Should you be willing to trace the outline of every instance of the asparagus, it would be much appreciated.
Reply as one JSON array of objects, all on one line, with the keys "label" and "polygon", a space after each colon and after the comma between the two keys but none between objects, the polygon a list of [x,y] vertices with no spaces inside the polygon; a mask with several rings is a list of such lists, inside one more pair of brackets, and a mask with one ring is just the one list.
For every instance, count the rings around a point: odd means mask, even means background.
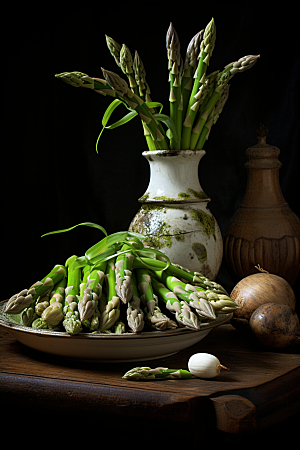
[{"label": "asparagus", "polygon": [[60,281],[54,288],[55,289],[51,292],[50,299],[50,305],[54,302],[58,302],[62,304],[63,304],[64,300],[66,283],[67,283],[67,279],[66,277]]},{"label": "asparagus", "polygon": [[127,322],[130,329],[135,333],[141,332],[144,327],[144,314],[140,306],[141,301],[138,294],[136,278],[135,274],[133,271],[131,281],[132,281],[133,293],[131,300],[127,303]]},{"label": "asparagus", "polygon": [[185,58],[183,76],[181,84],[182,99],[183,105],[182,116],[185,117],[186,112],[189,100],[193,85],[193,78],[197,65],[197,60],[200,50],[200,46],[203,36],[204,30],[199,31],[192,39],[188,45]]},{"label": "asparagus", "polygon": [[[181,81],[183,69],[183,64],[180,52],[180,42],[176,30],[171,22],[168,31],[166,41],[168,61],[170,88],[169,103],[170,101],[170,118],[173,120],[179,141],[180,142],[181,138],[182,116],[183,105],[181,91]],[[172,149],[178,150],[175,146],[175,140],[171,137],[170,143]]]},{"label": "asparagus", "polygon": [[227,294],[226,290],[219,284],[215,282],[210,280],[198,272],[190,272],[183,268],[177,264],[170,264],[168,268],[165,269],[166,265],[163,261],[151,259],[151,258],[142,257],[134,260],[133,265],[133,269],[142,268],[147,268],[152,267],[156,270],[166,270],[166,274],[167,273],[187,282],[197,286],[212,290],[219,293]]},{"label": "asparagus", "polygon": [[116,322],[120,316],[120,299],[116,292],[116,281],[115,266],[116,258],[112,258],[112,259],[108,261],[106,271],[106,277],[107,301],[106,305],[101,315],[100,320],[100,324],[99,329],[101,333],[105,330],[109,330]]},{"label": "asparagus", "polygon": [[177,327],[176,323],[167,316],[162,312],[158,305],[158,299],[153,291],[151,275],[147,269],[142,268],[136,270],[138,288],[141,294],[140,298],[144,305],[145,320],[151,327],[160,331],[171,328],[172,329]]},{"label": "asparagus", "polygon": [[[116,290],[117,294],[124,303],[128,303],[132,297],[133,293],[133,287],[131,283],[132,271],[132,267],[134,256],[131,251],[131,247],[126,242],[121,248],[121,252],[128,250],[128,252],[126,253],[119,254],[116,259],[115,271],[116,275]],[[132,240],[128,242],[133,246],[136,242]]]},{"label": "asparagus", "polygon": [[206,27],[203,36],[200,47],[200,53],[198,57],[198,65],[196,71],[194,75],[194,82],[193,87],[183,125],[182,132],[182,149],[190,149],[190,140],[192,128],[194,121],[196,113],[193,107],[195,103],[195,99],[194,97],[197,93],[199,89],[200,84],[203,84],[205,80],[206,72],[215,45],[216,35],[216,29],[213,17],[212,19]]},{"label": "asparagus", "polygon": [[237,61],[226,66],[222,72],[217,76],[216,86],[199,119],[195,127],[194,127],[192,136],[190,142],[190,149],[200,148],[201,142],[197,144],[200,135],[204,126],[207,121],[209,116],[219,99],[225,88],[228,84],[229,80],[237,73],[242,72],[251,68],[256,62],[261,55],[248,55],[241,58]]},{"label": "asparagus", "polygon": [[34,284],[28,289],[23,290],[16,294],[11,297],[8,301],[5,308],[5,313],[12,314],[17,314],[21,313],[24,309],[30,305],[34,305],[37,298],[41,296],[47,292],[56,284],[63,278],[66,276],[66,270],[65,266],[61,265],[56,265],[49,274],[40,281]]},{"label": "asparagus", "polygon": [[161,379],[179,379],[184,378],[182,379],[191,378],[193,375],[189,371],[180,369],[170,369],[163,367],[159,367],[152,369],[149,367],[135,367],[124,374],[122,378],[135,381],[145,381]]},{"label": "asparagus", "polygon": [[112,72],[106,70],[102,68],[102,71],[106,80],[110,86],[116,93],[121,100],[122,98],[131,109],[136,110],[144,124],[150,133],[157,149],[168,149],[168,145],[164,136],[161,132],[159,128],[157,120],[154,117],[151,112],[142,99],[131,91],[128,86],[125,80],[124,80],[116,74]]},{"label": "asparagus", "polygon": [[177,323],[182,326],[190,328],[194,330],[200,330],[200,324],[199,320],[197,316],[191,309],[185,301],[179,300],[177,296],[173,292],[166,288],[164,284],[158,281],[153,277],[152,280],[153,289],[157,296],[166,304],[166,308],[175,315]]},{"label": "asparagus", "polygon": [[81,291],[83,290],[83,294],[80,298],[78,304],[78,309],[81,322],[82,321],[91,318],[95,312],[97,307],[98,301],[102,294],[102,285],[105,277],[106,261],[105,263],[100,264],[91,271],[83,281],[83,285]]},{"label": "asparagus", "polygon": [[120,67],[121,65],[120,61],[120,57],[121,45],[115,41],[115,40],[110,37],[106,35],[105,36],[107,45],[111,53],[115,60],[116,64]]},{"label": "asparagus", "polygon": [[79,289],[81,277],[81,268],[72,268],[72,264],[78,256],[74,255],[66,260],[66,265],[68,268],[67,285],[65,289],[65,296],[63,312],[64,314],[63,327],[65,328],[66,332],[72,335],[78,334],[82,329],[81,321],[80,321],[78,309],[78,305]]},{"label": "asparagus", "polygon": [[[197,297],[197,288],[191,285],[185,283],[181,281],[177,278],[171,275],[168,275],[164,270],[159,272],[155,272],[155,274],[167,288],[175,294],[180,300],[184,300],[186,302],[196,310],[197,315],[201,318],[216,319],[215,311],[213,307],[207,299],[202,297],[201,298]],[[202,294],[202,288],[201,291]]]}]

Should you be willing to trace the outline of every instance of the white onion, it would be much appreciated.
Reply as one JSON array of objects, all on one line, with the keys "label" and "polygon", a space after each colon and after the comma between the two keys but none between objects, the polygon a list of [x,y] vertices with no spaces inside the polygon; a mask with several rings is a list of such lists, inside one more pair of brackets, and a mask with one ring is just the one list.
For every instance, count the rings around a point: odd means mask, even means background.
[{"label": "white onion", "polygon": [[188,368],[191,373],[195,376],[201,378],[212,378],[220,374],[221,369],[228,369],[222,365],[217,357],[211,354],[205,353],[196,353],[189,358],[188,364]]}]

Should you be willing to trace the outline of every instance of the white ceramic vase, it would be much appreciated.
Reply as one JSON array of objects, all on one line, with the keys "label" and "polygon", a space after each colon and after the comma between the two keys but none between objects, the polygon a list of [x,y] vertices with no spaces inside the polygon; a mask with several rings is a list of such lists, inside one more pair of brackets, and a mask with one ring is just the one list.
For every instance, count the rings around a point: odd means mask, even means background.
[{"label": "white ceramic vase", "polygon": [[146,193],[138,200],[143,204],[130,224],[129,230],[141,233],[147,236],[144,245],[158,249],[167,255],[172,263],[176,263],[192,271],[197,271],[212,280],[216,278],[222,262],[223,250],[222,236],[216,220],[208,208],[208,204],[210,200],[201,188],[198,175],[198,168],[200,160],[206,153],[202,150],[182,150],[176,151],[159,150],[143,152],[143,156],[150,162],[150,181]]}]

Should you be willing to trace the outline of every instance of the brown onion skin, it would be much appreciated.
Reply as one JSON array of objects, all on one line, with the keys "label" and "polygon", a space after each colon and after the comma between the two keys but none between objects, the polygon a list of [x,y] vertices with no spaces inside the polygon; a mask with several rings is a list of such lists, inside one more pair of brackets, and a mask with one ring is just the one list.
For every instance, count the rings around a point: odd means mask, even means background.
[{"label": "brown onion skin", "polygon": [[273,274],[265,273],[256,273],[248,276],[239,281],[233,289],[230,296],[238,305],[240,307],[234,312],[233,317],[249,320],[254,311],[260,306],[267,303],[284,304],[288,305],[294,311],[296,307],[296,299],[293,289],[287,281],[281,277]]},{"label": "brown onion skin", "polygon": [[296,340],[297,333],[299,333],[299,319],[297,314],[290,306],[282,304],[267,303],[257,308],[251,316],[249,324],[253,334],[258,340],[262,344],[265,346],[275,348],[281,348],[286,347]]}]

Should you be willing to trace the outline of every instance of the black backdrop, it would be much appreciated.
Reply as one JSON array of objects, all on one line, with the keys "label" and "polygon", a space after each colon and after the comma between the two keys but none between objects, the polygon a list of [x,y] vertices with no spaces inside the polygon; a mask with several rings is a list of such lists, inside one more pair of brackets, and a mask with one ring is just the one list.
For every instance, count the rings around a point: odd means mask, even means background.
[{"label": "black backdrop", "polygon": [[[231,83],[229,100],[205,147],[206,153],[199,170],[202,187],[212,199],[209,205],[223,232],[242,198],[246,186],[245,150],[256,143],[255,131],[260,122],[269,129],[268,142],[280,148],[282,165],[280,179],[283,195],[295,213],[300,216],[299,196],[294,194],[299,188],[299,37],[298,27],[292,2],[286,2],[279,8],[264,9],[264,2],[242,2],[237,8],[235,2],[142,2],[66,2],[45,4],[42,9],[26,5],[8,13],[2,51],[4,66],[1,76],[5,115],[1,128],[4,138],[2,145],[2,275],[3,299],[43,277],[55,264],[62,263],[72,254],[83,255],[85,250],[103,237],[99,231],[82,226],[68,233],[41,238],[42,233],[69,227],[86,220],[100,224],[110,233],[126,229],[140,206],[137,200],[147,189],[149,178],[149,167],[141,152],[147,149],[138,119],[115,130],[105,130],[99,144],[99,155],[94,148],[101,126],[101,120],[110,100],[85,89],[76,89],[55,78],[55,73],[77,70],[102,78],[101,66],[121,74],[106,46],[105,33],[139,53],[145,65],[153,99],[163,103],[165,114],[169,111],[168,99],[169,91],[165,38],[171,20],[180,38],[182,57],[191,38],[214,17],[217,30],[217,41],[208,71],[221,69],[227,64],[247,54],[260,54],[261,58],[251,70],[234,77]],[[225,267],[221,268],[219,279],[229,289],[234,287]],[[299,279],[294,287],[297,294],[299,288]]]}]

